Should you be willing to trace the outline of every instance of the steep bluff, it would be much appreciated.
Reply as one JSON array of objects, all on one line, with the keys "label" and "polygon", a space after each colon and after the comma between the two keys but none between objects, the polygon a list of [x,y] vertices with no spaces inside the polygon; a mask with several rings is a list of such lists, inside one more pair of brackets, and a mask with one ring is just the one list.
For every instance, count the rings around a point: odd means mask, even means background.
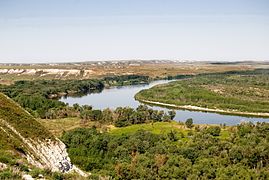
[{"label": "steep bluff", "polygon": [[22,155],[26,157],[29,163],[41,168],[47,168],[52,171],[56,171],[65,172],[75,171],[83,176],[87,175],[73,165],[72,164],[66,150],[65,144],[55,137],[27,112],[11,99],[1,93],[0,94],[0,136],[5,136],[10,145],[15,151],[19,151]]}]

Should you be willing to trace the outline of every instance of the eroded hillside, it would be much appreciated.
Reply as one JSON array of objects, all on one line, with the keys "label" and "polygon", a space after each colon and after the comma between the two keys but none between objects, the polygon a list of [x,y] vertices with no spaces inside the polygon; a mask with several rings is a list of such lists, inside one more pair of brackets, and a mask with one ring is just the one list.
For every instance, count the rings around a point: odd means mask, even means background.
[{"label": "eroded hillside", "polygon": [[1,93],[0,94],[0,141],[1,153],[10,154],[10,156],[14,156],[21,157],[27,159],[28,163],[40,168],[45,168],[50,170],[54,172],[66,172],[75,171],[81,175],[85,175],[84,173],[72,165],[68,156],[65,145],[60,140],[55,137],[47,130],[26,111],[23,109],[11,99]]}]

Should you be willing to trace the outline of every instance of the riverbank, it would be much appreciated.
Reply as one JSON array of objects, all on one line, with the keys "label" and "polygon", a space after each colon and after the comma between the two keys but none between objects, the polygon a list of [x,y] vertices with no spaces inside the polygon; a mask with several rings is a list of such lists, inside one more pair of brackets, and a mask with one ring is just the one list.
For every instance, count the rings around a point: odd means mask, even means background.
[{"label": "riverbank", "polygon": [[136,99],[139,101],[143,103],[162,106],[167,107],[179,109],[191,110],[195,111],[212,112],[221,113],[225,114],[238,115],[252,116],[261,117],[269,117],[269,113],[263,113],[247,112],[243,112],[232,110],[228,110],[216,109],[200,107],[196,106],[188,105],[184,105],[180,106],[178,105],[165,103],[154,101],[145,100],[141,99]]}]

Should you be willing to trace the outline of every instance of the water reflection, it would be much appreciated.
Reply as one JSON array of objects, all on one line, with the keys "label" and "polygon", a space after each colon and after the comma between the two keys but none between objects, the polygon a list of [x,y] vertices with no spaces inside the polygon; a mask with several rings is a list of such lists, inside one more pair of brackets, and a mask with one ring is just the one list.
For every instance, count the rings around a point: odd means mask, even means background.
[{"label": "water reflection", "polygon": [[[126,86],[113,87],[108,89],[105,89],[101,92],[94,92],[85,96],[67,97],[62,97],[60,100],[71,105],[77,103],[81,105],[86,105],[84,104],[92,105],[96,109],[102,109],[109,108],[114,109],[120,106],[123,107],[128,106],[134,108],[136,108],[140,103],[134,99],[134,95],[138,92],[143,89],[147,89],[151,87],[156,85],[171,82],[167,80],[158,80],[160,81],[155,81],[149,84],[145,84]],[[269,122],[269,118],[246,117],[231,115],[225,115],[216,113],[208,112],[204,112],[184,110],[176,110],[176,115],[175,120],[180,121],[184,121],[189,118],[193,119],[194,123],[199,124],[218,124],[235,125],[243,121],[260,122]],[[165,108],[156,106],[150,106],[154,109],[167,111],[169,109]]]}]

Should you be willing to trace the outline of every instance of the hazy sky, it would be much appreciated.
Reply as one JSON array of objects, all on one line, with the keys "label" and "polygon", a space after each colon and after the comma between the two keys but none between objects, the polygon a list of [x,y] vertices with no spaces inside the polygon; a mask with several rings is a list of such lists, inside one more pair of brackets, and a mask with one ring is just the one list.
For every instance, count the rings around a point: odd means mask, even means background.
[{"label": "hazy sky", "polygon": [[269,60],[269,0],[0,0],[0,62],[54,62],[121,59],[178,59],[201,60]]}]

